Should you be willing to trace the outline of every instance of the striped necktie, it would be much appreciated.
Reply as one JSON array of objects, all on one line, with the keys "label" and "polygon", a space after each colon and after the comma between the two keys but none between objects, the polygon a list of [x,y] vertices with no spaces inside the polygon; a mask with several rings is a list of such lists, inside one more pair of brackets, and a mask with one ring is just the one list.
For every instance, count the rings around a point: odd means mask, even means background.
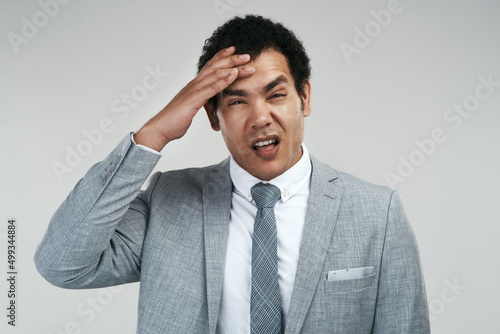
[{"label": "striped necktie", "polygon": [[273,185],[260,183],[252,187],[251,193],[258,209],[254,224],[252,248],[252,283],[250,313],[251,334],[280,334],[282,330],[281,298],[278,277],[277,244],[277,233],[274,206],[281,196],[279,188]]}]

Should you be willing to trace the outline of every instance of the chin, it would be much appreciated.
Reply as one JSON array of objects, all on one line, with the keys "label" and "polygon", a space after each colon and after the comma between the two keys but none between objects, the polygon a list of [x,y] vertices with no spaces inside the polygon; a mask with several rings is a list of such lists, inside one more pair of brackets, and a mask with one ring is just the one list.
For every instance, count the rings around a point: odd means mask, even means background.
[{"label": "chin", "polygon": [[283,170],[281,168],[277,169],[273,168],[261,168],[263,169],[254,170],[251,174],[261,180],[265,181],[269,181],[277,177],[285,172],[286,170],[287,169]]}]

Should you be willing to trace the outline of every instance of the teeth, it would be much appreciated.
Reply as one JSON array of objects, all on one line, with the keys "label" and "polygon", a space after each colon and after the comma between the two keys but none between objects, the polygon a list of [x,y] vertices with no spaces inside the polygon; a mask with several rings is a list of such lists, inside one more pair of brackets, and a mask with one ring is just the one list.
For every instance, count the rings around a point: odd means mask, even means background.
[{"label": "teeth", "polygon": [[262,141],[255,144],[255,146],[259,147],[261,146],[265,146],[276,142],[276,140],[272,139],[273,140]]}]

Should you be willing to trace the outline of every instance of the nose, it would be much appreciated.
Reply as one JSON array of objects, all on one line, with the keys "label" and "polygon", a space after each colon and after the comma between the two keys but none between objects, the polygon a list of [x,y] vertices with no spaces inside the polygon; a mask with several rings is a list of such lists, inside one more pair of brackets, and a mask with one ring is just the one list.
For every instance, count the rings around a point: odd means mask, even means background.
[{"label": "nose", "polygon": [[259,103],[255,103],[251,106],[250,115],[250,119],[251,125],[253,129],[260,129],[270,125],[273,121],[272,111],[265,103],[261,102]]}]

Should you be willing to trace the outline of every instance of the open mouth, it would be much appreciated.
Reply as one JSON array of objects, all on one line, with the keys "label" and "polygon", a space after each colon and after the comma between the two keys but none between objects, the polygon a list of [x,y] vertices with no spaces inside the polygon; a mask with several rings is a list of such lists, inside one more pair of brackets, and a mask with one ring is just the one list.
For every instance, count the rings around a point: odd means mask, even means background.
[{"label": "open mouth", "polygon": [[274,146],[279,142],[275,139],[269,139],[271,140],[258,141],[258,142],[254,144],[254,149],[257,150],[262,150],[269,149],[271,145]]},{"label": "open mouth", "polygon": [[270,136],[265,138],[255,140],[253,143],[252,148],[255,150],[256,154],[262,158],[268,159],[273,157],[277,152],[278,146],[280,142],[278,138],[274,136]]}]

